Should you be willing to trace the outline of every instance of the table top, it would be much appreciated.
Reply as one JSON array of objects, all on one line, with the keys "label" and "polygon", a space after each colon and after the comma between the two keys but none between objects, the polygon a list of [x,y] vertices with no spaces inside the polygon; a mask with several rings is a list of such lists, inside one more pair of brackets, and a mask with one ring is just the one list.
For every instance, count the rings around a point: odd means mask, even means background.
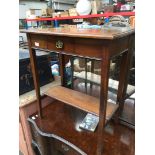
[{"label": "table top", "polygon": [[130,27],[111,27],[113,28],[109,28],[93,29],[82,29],[72,28],[74,29],[68,28],[33,28],[26,30],[20,30],[20,32],[34,34],[52,35],[57,36],[75,37],[84,38],[89,38],[102,39],[106,39],[113,40],[111,39],[121,38],[125,36],[127,36],[135,32],[134,28]]}]

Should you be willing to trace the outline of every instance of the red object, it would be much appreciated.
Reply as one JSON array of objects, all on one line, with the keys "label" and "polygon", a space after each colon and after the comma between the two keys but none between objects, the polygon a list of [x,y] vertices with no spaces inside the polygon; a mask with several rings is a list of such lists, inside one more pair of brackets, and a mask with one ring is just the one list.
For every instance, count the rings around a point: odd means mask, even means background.
[{"label": "red object", "polygon": [[116,6],[116,9],[119,10],[121,9],[122,3],[120,2],[118,2]]},{"label": "red object", "polygon": [[76,16],[61,17],[49,18],[44,18],[30,19],[26,19],[26,21],[45,21],[60,20],[75,19],[77,19],[90,18],[103,17],[107,17],[116,15],[129,16],[135,16],[135,12],[116,12],[118,13],[108,12],[110,13],[98,14],[90,15]]}]

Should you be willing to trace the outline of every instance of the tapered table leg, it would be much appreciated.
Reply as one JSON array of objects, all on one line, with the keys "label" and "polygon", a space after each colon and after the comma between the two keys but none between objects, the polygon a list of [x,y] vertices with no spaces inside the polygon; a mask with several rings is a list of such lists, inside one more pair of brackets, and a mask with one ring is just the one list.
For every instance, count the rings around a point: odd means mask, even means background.
[{"label": "tapered table leg", "polygon": [[104,54],[103,58],[105,59],[102,59],[101,64],[101,85],[100,98],[100,102],[99,117],[98,134],[98,142],[97,151],[97,155],[102,155],[103,147],[103,133],[105,124],[106,116],[107,101],[108,95],[108,83],[109,75],[110,63],[109,53],[108,50],[106,50],[105,49]]},{"label": "tapered table leg", "polygon": [[132,35],[129,39],[129,46],[130,44],[128,51],[124,52],[122,56],[120,69],[119,82],[117,97],[117,104],[119,104],[118,117],[120,116],[123,110],[124,106],[124,101],[126,96],[126,92],[128,83],[129,72],[131,63],[132,62],[131,60],[133,56],[133,41],[134,37]]},{"label": "tapered table leg", "polygon": [[29,47],[30,59],[32,72],[34,84],[36,92],[36,96],[38,104],[37,103],[38,113],[40,117],[41,119],[42,117],[41,102],[40,90],[39,77],[37,67],[36,56],[36,52],[35,50],[31,48],[30,43],[30,37],[28,33],[27,35]]}]

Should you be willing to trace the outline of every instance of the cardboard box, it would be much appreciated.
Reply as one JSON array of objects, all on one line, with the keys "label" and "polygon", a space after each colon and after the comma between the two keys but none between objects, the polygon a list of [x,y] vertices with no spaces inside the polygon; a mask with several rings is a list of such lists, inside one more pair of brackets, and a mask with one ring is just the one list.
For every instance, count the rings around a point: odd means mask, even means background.
[{"label": "cardboard box", "polygon": [[63,28],[68,28],[69,24],[60,24],[59,26]]},{"label": "cardboard box", "polygon": [[129,22],[132,27],[135,27],[135,16],[130,16],[129,18]]},{"label": "cardboard box", "polygon": [[65,11],[60,13],[60,17],[68,17],[69,15],[68,11]]},{"label": "cardboard box", "polygon": [[100,11],[103,10],[102,7],[102,2],[100,1],[95,1],[95,0],[91,2],[92,10],[92,14],[97,14],[99,10]]},{"label": "cardboard box", "polygon": [[47,9],[42,9],[41,11],[41,15],[44,16],[52,16],[53,10],[50,8],[45,8]]},{"label": "cardboard box", "polygon": [[55,18],[56,17],[60,17],[60,12],[56,12],[58,13],[55,12],[53,14],[52,12],[52,17]]},{"label": "cardboard box", "polygon": [[29,9],[31,10],[26,11],[26,18],[31,18],[31,16],[35,16],[35,10],[33,9]]},{"label": "cardboard box", "polygon": [[71,8],[73,9],[69,9],[69,16],[78,16],[78,14],[76,10],[76,8]]},{"label": "cardboard box", "polygon": [[52,13],[55,11],[50,8],[47,8],[47,13],[52,16]]},{"label": "cardboard box", "polygon": [[77,27],[77,25],[73,25],[65,24],[60,24],[60,27],[67,28],[76,29]]},{"label": "cardboard box", "polygon": [[71,29],[76,29],[77,27],[77,25],[69,25],[67,26]]}]

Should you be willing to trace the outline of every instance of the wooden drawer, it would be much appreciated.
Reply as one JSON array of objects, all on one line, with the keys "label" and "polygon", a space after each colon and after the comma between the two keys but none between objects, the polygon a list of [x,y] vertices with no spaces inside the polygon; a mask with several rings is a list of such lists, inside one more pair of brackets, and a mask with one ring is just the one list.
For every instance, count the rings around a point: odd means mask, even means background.
[{"label": "wooden drawer", "polygon": [[58,140],[54,140],[54,146],[56,150],[60,152],[64,155],[82,155],[79,153],[75,150],[66,144]]},{"label": "wooden drawer", "polygon": [[36,47],[44,49],[47,49],[47,37],[45,36],[39,35],[31,34],[31,45],[32,47]]},{"label": "wooden drawer", "polygon": [[48,39],[47,43],[47,47],[49,50],[58,51],[58,52],[60,51],[68,53],[74,53],[74,39],[67,37],[69,38],[65,37],[67,38],[56,36],[52,36],[54,37],[49,36]]},{"label": "wooden drawer", "polygon": [[103,52],[102,49],[103,51],[102,47],[104,43],[102,40],[86,39],[88,40],[81,38],[76,38],[75,41],[75,53],[76,55],[80,55],[84,56],[89,57],[101,58],[103,53]]},{"label": "wooden drawer", "polygon": [[81,55],[90,57],[94,57],[98,58],[102,57],[102,47],[104,42],[102,40],[98,40],[90,39],[86,40],[81,38],[74,38],[59,36],[47,36],[31,34],[31,45],[32,47],[36,47],[44,49],[47,49],[53,51],[62,52],[75,55]]},{"label": "wooden drawer", "polygon": [[[102,49],[103,41],[99,40],[95,41],[94,39],[89,39],[89,41],[85,40],[86,39],[76,38],[65,37],[53,36],[48,36],[47,47],[50,50],[65,52],[66,53],[76,55],[81,55],[90,57],[94,57],[98,58],[102,57]],[[58,43],[61,47],[62,44],[62,47],[60,48],[57,47]]]}]

